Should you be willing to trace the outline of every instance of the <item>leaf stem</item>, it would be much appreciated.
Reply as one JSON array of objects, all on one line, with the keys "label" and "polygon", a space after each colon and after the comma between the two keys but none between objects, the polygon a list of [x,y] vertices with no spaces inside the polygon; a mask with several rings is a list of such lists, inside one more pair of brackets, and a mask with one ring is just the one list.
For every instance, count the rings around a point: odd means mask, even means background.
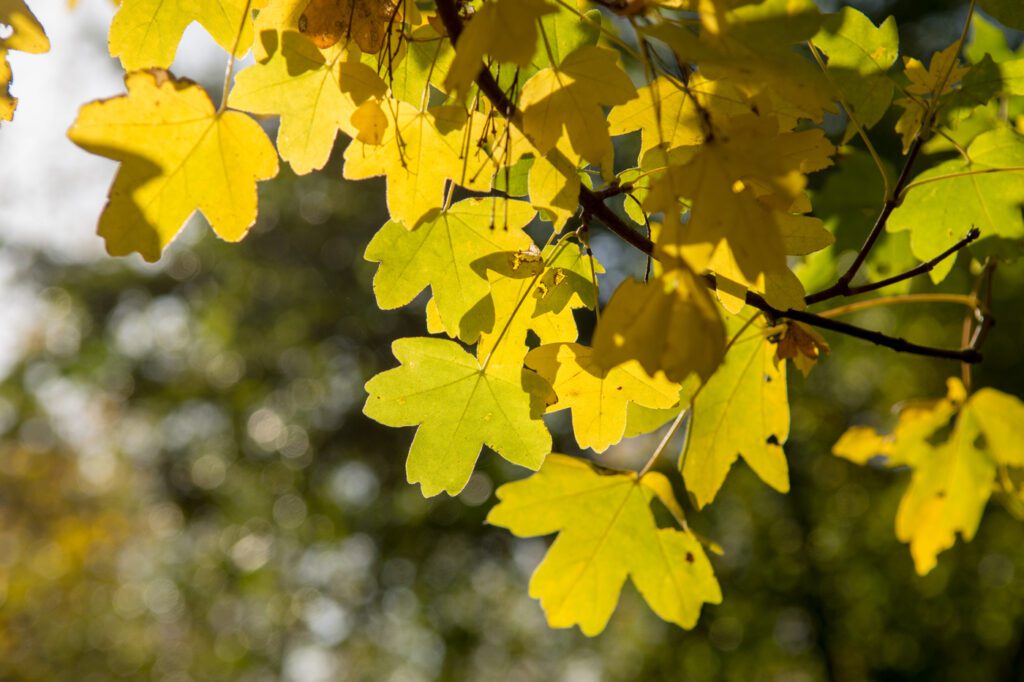
[{"label": "leaf stem", "polygon": [[846,112],[849,119],[864,143],[882,178],[884,187],[883,198],[888,198],[890,194],[890,179],[884,164],[867,134],[866,130],[856,116],[844,94],[830,74],[818,49],[809,39],[807,45],[812,55],[819,66],[824,76],[833,87],[839,98],[841,104]]},{"label": "leaf stem", "polygon": [[[549,264],[555,261],[568,243],[564,237],[549,259],[542,262],[541,267],[531,280],[506,321],[494,344],[488,353],[481,367],[481,372],[486,371],[495,352],[510,328],[513,320],[520,310],[533,289],[537,282],[547,269]],[[546,249],[553,241],[556,233],[553,232],[545,246]]]},{"label": "leaf stem", "polygon": [[[652,454],[638,474],[639,479],[648,473],[674,436],[682,423],[685,417],[691,410],[696,399],[707,384],[706,380],[697,389],[690,398],[688,407],[682,409]],[[724,357],[739,338],[761,314],[757,313],[751,316],[727,343],[723,352]]]},{"label": "leaf stem", "polygon": [[252,0],[247,0],[240,25],[235,37],[233,45],[229,55],[223,84],[221,101],[217,113],[221,115],[227,108],[228,98],[236,59],[236,55],[241,41],[241,37],[246,25],[246,22],[250,19]]}]

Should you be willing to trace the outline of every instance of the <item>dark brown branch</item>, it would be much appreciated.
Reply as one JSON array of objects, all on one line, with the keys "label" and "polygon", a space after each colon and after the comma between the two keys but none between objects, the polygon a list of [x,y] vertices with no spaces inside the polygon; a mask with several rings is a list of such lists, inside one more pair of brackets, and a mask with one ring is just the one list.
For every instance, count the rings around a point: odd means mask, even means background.
[{"label": "dark brown branch", "polygon": [[[955,360],[970,364],[981,362],[981,353],[975,348],[955,350],[924,346],[895,337],[803,311],[777,309],[756,293],[747,291],[746,303],[775,319],[791,319],[813,326],[868,341],[900,352],[938,358]],[[585,213],[601,222],[604,226],[636,249],[648,255],[654,255],[654,245],[650,239],[633,229],[603,202],[598,194],[583,185],[579,194],[579,203]],[[479,89],[502,115],[511,120],[517,115],[515,105],[502,90],[490,72],[481,65],[481,69],[475,80]],[[454,45],[462,31],[462,23],[453,0],[435,0],[438,13]],[[897,185],[905,184],[913,161],[921,146],[915,143]],[[872,231],[880,233],[896,203],[888,202],[879,219],[880,227]],[[879,234],[874,234],[865,245],[869,249]],[[715,286],[715,279],[710,274],[707,278],[711,287]],[[893,196],[900,196],[898,189]]]},{"label": "dark brown branch", "polygon": [[913,142],[903,167],[890,195],[886,197],[882,209],[853,262],[832,286],[806,297],[806,303],[812,304],[840,296],[852,296],[850,284],[869,255],[871,250],[885,228],[890,215],[900,203],[902,193],[909,181],[911,170],[919,154],[924,141],[923,136],[918,136]]},{"label": "dark brown branch", "polygon": [[[849,288],[848,295],[852,296],[878,290],[929,272],[942,261],[958,252],[980,237],[980,230],[973,226],[970,231],[960,240],[937,256],[926,262],[904,272],[879,281]],[[808,304],[818,302],[811,297],[807,297]]]}]

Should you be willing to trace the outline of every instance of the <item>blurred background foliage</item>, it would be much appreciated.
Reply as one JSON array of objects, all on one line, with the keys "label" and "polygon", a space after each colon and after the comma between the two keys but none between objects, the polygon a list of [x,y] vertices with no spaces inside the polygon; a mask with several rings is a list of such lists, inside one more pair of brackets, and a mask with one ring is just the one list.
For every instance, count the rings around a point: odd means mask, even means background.
[{"label": "blurred background foliage", "polygon": [[[833,352],[806,380],[791,372],[792,435],[788,445],[794,491],[778,496],[738,464],[715,504],[690,521],[725,549],[713,562],[723,587],[724,604],[707,608],[691,633],[660,622],[629,587],[606,633],[593,641],[573,631],[550,631],[525,586],[547,543],[517,540],[483,523],[495,486],[524,474],[487,453],[463,496],[425,500],[404,481],[404,457],[412,431],[382,428],[361,416],[364,380],[394,363],[389,347],[394,338],[425,333],[420,313],[377,311],[371,289],[373,267],[361,258],[369,237],[385,220],[382,182],[342,184],[337,162],[323,173],[298,179],[287,172],[264,188],[259,225],[241,245],[221,244],[204,225],[192,225],[157,268],[122,259],[70,264],[44,251],[5,247],[13,267],[7,278],[38,293],[38,307],[25,349],[0,387],[0,680],[388,680],[567,680],[969,680],[1024,679],[1024,549],[1021,523],[993,502],[976,539],[941,555],[938,569],[917,578],[907,550],[893,535],[893,517],[907,474],[848,464],[829,455],[830,446],[851,422],[890,425],[889,407],[902,400],[939,396],[955,365],[905,356],[832,336]],[[1011,265],[997,273],[996,326],[974,383],[1021,394],[1024,271]],[[841,246],[855,247],[875,209],[872,171],[851,149],[842,162],[848,181],[816,187],[818,213],[837,231]],[[861,4],[876,20],[895,12],[907,50],[920,55],[951,41],[962,19],[962,3]],[[876,308],[854,316],[858,322],[912,338],[957,345],[963,311],[931,305],[910,316],[907,308]],[[596,235],[595,250],[609,267],[609,283],[639,267],[610,236]],[[628,441],[605,456],[605,463],[633,466],[650,452],[658,435]],[[575,453],[564,417],[551,420],[558,448]],[[973,283],[964,266],[940,288],[965,293]],[[880,273],[904,256],[897,243],[872,265]],[[876,135],[894,166],[900,163],[895,135]]]}]

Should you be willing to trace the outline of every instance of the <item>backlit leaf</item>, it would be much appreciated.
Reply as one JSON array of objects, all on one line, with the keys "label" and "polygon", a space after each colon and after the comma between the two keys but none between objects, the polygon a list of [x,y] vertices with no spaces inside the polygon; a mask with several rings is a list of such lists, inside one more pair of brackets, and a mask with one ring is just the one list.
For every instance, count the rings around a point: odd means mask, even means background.
[{"label": "backlit leaf", "polygon": [[541,379],[517,366],[492,363],[485,367],[453,341],[429,338],[407,338],[396,340],[391,348],[401,365],[377,375],[366,384],[368,398],[363,411],[368,417],[388,426],[418,426],[406,463],[409,483],[419,483],[425,497],[444,492],[454,496],[464,488],[470,477],[482,447],[486,445],[512,463],[534,470],[538,469],[551,448],[551,438],[540,417],[542,407],[532,405],[528,389]]},{"label": "backlit leaf", "polygon": [[[783,448],[789,433],[789,407],[787,395],[785,363],[775,363],[776,346],[766,341],[759,325],[753,324],[731,344],[722,364],[706,383],[693,401],[688,433],[681,461],[682,473],[688,490],[699,509],[714,500],[735,460],[740,456],[764,482],[780,492],[789,491],[788,468]],[[729,328],[735,333],[739,321],[732,320]]]},{"label": "backlit leaf", "polygon": [[250,116],[233,111],[217,112],[204,89],[190,81],[176,79],[167,72],[155,70],[131,73],[125,78],[128,94],[84,105],[68,134],[71,140],[86,150],[122,162],[110,192],[109,201],[100,219],[99,231],[112,255],[126,255],[137,250],[146,260],[155,261],[196,210],[202,211],[217,235],[230,242],[242,239],[257,218],[257,182],[274,177],[278,171],[277,154],[263,130]]},{"label": "backlit leaf", "polygon": [[696,625],[703,603],[719,603],[722,595],[705,552],[695,536],[685,531],[658,527],[650,507],[656,489],[671,489],[660,473],[649,473],[641,480],[633,473],[600,472],[580,460],[553,453],[540,471],[526,480],[504,485],[497,491],[500,502],[488,515],[488,523],[506,528],[521,538],[559,533],[530,581],[530,595],[539,600],[551,627],[564,628],[579,625],[583,633],[591,637],[604,630],[628,576],[650,607],[662,618],[688,629]]},{"label": "backlit leaf", "polygon": [[679,401],[679,386],[660,375],[651,378],[635,360],[609,370],[603,370],[593,362],[593,349],[574,343],[542,345],[526,355],[526,365],[535,371],[549,383],[557,395],[558,401],[547,408],[548,413],[571,408],[574,432],[578,446],[602,452],[622,439],[625,428],[627,407],[630,402],[651,408],[662,409],[671,407]]},{"label": "backlit leaf", "polygon": [[186,28],[194,21],[202,25],[219,45],[228,51],[235,50],[236,56],[241,56],[250,50],[253,38],[250,0],[122,0],[121,5],[110,26],[109,46],[111,56],[119,58],[126,71],[152,67],[168,68],[174,60],[179,43]]}]

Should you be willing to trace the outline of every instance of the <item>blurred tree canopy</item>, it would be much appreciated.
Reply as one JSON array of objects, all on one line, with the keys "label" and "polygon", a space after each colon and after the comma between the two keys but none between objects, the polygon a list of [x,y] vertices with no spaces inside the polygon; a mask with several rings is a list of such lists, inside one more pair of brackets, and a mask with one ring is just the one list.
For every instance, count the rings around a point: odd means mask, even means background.
[{"label": "blurred tree canopy", "polygon": [[[946,552],[935,571],[918,578],[905,547],[893,537],[892,522],[908,473],[853,465],[829,454],[851,419],[877,424],[876,406],[943,392],[946,365],[923,357],[893,357],[855,340],[832,338],[834,353],[806,379],[792,373],[791,493],[780,496],[739,466],[713,506],[688,518],[697,531],[715,539],[725,552],[713,562],[727,597],[688,632],[661,622],[630,587],[603,637],[592,641],[575,630],[552,631],[523,587],[549,541],[519,540],[483,523],[496,487],[523,474],[497,457],[484,457],[463,495],[425,500],[404,478],[409,433],[383,427],[361,415],[365,380],[393,364],[390,342],[423,331],[419,311],[379,312],[371,288],[374,266],[362,257],[370,234],[386,221],[384,183],[340,184],[341,158],[334,158],[324,174],[301,177],[285,172],[261,188],[259,223],[243,245],[226,245],[195,223],[156,267],[123,260],[71,265],[46,253],[7,247],[21,283],[39,294],[40,308],[29,344],[0,387],[0,676],[12,680],[390,680],[699,680],[1024,679],[1024,549],[1019,522],[1000,505],[990,504],[976,539]],[[998,323],[974,382],[1019,393],[1024,380],[1018,340],[1024,335],[1024,272],[1004,269],[993,305]],[[891,13],[907,31],[911,51],[926,52],[957,31],[961,4],[904,2],[865,6],[874,20]],[[871,165],[851,163],[847,183],[814,187],[816,211],[851,248],[870,220],[847,190],[852,183],[875,197]],[[874,308],[856,320],[914,338],[958,338],[962,314],[936,305],[934,315],[902,319],[898,310]],[[551,419],[556,451],[579,454],[566,416]],[[659,433],[622,448],[615,456],[629,463],[651,451]],[[945,291],[970,289],[969,273],[958,272],[941,284]],[[899,139],[890,134],[879,151],[898,164]],[[884,277],[889,259],[868,264]],[[595,252],[612,243],[595,234]]]}]

